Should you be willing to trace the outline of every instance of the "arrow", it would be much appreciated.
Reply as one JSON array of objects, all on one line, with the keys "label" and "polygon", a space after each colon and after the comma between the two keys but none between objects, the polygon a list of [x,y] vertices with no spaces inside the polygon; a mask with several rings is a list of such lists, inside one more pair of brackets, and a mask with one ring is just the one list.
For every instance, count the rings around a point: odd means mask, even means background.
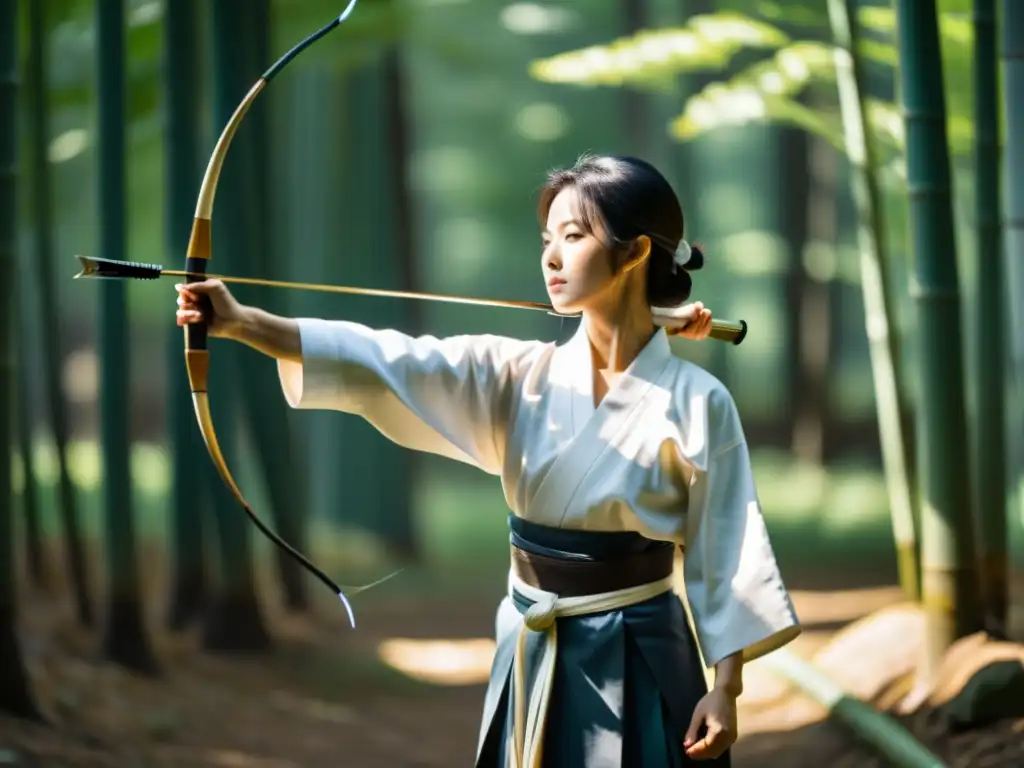
[{"label": "arrow", "polygon": [[[526,301],[476,298],[441,294],[285,281],[260,278],[251,278],[212,274],[200,275],[181,270],[164,269],[161,265],[99,258],[76,255],[83,269],[74,278],[105,279],[127,279],[150,280],[166,277],[190,277],[195,276],[229,283],[343,294],[436,301],[469,305],[516,308],[543,311],[558,317],[576,317],[555,312],[550,304]],[[710,338],[738,345],[743,341],[747,332],[746,321],[733,322],[713,319],[710,334]],[[675,326],[671,314],[655,311],[654,318],[656,325]]]}]

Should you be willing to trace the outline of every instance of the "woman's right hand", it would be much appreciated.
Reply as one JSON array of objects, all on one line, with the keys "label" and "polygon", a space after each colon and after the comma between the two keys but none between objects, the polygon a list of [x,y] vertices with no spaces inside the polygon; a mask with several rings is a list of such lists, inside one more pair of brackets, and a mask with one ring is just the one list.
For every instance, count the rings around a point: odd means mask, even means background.
[{"label": "woman's right hand", "polygon": [[237,338],[240,334],[246,314],[246,307],[239,303],[221,280],[211,279],[204,281],[185,284],[177,284],[175,287],[178,293],[176,318],[178,327],[196,323],[206,323],[210,337]]}]

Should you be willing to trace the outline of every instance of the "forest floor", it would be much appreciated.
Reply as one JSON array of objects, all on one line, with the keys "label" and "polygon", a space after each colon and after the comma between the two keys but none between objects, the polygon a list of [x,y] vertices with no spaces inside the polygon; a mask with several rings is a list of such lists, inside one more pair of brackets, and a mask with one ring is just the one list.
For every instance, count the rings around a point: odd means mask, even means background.
[{"label": "forest floor", "polygon": [[[348,768],[470,766],[475,748],[499,583],[487,584],[466,595],[426,588],[416,598],[397,587],[383,587],[357,604],[358,631],[348,630],[342,611],[318,590],[313,616],[288,617],[272,607],[265,609],[276,647],[268,655],[223,657],[198,651],[197,633],[176,636],[154,631],[154,647],[162,670],[158,679],[138,676],[98,659],[96,635],[76,627],[68,604],[26,592],[20,607],[23,645],[35,688],[51,725],[37,725],[0,717],[0,764],[26,768],[93,767]],[[791,577],[796,605],[806,631],[791,647],[865,695],[883,699],[888,687],[869,682],[886,677],[882,666],[906,666],[920,655],[921,624],[915,613],[900,607],[900,593],[884,579],[850,575],[845,582],[826,583],[810,573]],[[749,666],[740,711],[740,739],[734,748],[734,766],[869,768],[888,764],[827,718],[824,710],[787,686],[765,662]],[[950,737],[927,712],[903,719],[950,766],[1024,766],[1024,720],[1007,720],[974,732]],[[843,628],[867,615],[883,616],[861,632]]]}]

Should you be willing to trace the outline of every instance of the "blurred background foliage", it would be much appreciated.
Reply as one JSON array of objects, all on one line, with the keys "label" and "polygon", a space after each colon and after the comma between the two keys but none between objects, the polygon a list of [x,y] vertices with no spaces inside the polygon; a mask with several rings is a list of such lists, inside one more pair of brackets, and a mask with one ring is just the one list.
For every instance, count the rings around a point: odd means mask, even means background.
[{"label": "blurred background foliage", "polygon": [[[785,558],[803,558],[813,536],[815,559],[830,555],[851,562],[893,554],[858,267],[857,223],[844,151],[828,15],[821,1],[651,0],[643,5],[607,0],[508,2],[490,0],[361,0],[357,11],[329,41],[296,60],[262,97],[270,139],[254,160],[233,151],[227,163],[260,165],[268,207],[267,258],[231,257],[231,274],[543,301],[535,194],[547,171],[587,151],[641,154],[661,167],[682,197],[688,238],[706,245],[708,264],[696,277],[695,296],[722,318],[747,320],[751,330],[743,347],[677,341],[677,351],[711,370],[730,387],[743,413],[767,513]],[[414,527],[421,556],[454,566],[466,557],[466,535],[482,543],[475,555],[504,568],[504,500],[496,483],[460,466],[427,457],[404,458],[357,419],[337,414],[289,413],[297,455],[316,457],[292,481],[310,488],[309,515],[324,531],[312,541],[345,540],[335,567],[371,566],[396,529]],[[75,253],[97,254],[96,34],[93,2],[63,0],[46,3],[49,125],[47,148],[52,192],[63,389],[70,403],[71,472],[82,493],[87,531],[98,531],[102,453],[98,446],[97,290],[72,280]],[[166,221],[163,2],[130,0],[127,7],[128,259],[180,268],[184,255],[168,246],[167,226],[187,232],[190,221]],[[129,285],[132,472],[143,537],[163,537],[168,523],[167,344],[179,338],[169,280]],[[869,76],[868,110],[876,138],[897,307],[893,325],[905,342],[899,373],[914,403],[915,328],[910,299],[903,125],[895,87],[894,16],[887,3],[862,2],[859,15]],[[342,318],[438,335],[484,331],[554,340],[571,330],[542,313],[303,294],[238,288],[239,298],[293,314]],[[969,0],[943,0],[941,24],[957,222],[969,224],[973,194],[970,60],[973,50]],[[275,0],[269,3],[269,51],[252,76],[339,11],[337,1]],[[201,11],[199,31],[187,48],[199,65],[194,87],[201,98],[198,169],[202,167],[220,128],[212,114],[210,14]],[[34,469],[44,497],[53,492],[58,474],[43,400],[33,399]],[[252,444],[242,439],[228,457],[258,510],[270,504]],[[975,302],[979,256],[968,226],[959,226],[958,252],[964,295]],[[26,265],[39,258],[27,185],[20,203],[19,247]],[[272,363],[240,350],[250,376],[276,377]],[[1017,562],[1024,558],[1024,521],[1014,520],[1010,537]],[[35,356],[24,355],[31,392],[43,387]],[[40,348],[39,328],[30,322],[23,330],[26,349]],[[401,99],[394,102],[394,52],[400,52]],[[25,291],[27,317],[39,317],[34,291]],[[396,471],[408,480],[408,495],[395,496]],[[23,111],[26,175],[31,134]],[[973,337],[973,314],[964,313],[965,338]],[[397,120],[408,146],[392,141]],[[229,269],[216,254],[210,271]],[[241,14],[238,35],[252,32]]]}]

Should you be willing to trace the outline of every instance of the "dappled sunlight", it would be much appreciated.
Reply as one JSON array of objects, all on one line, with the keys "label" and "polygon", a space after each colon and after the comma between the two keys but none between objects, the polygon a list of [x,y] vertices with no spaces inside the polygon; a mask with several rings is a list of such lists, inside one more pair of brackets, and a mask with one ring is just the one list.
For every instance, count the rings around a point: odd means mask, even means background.
[{"label": "dappled sunlight", "polygon": [[565,135],[569,127],[569,119],[564,110],[554,104],[543,102],[535,102],[524,106],[517,114],[515,118],[516,131],[523,137],[530,140],[539,142],[552,141]]},{"label": "dappled sunlight", "polygon": [[62,370],[62,377],[63,389],[69,401],[77,405],[90,404],[96,401],[99,389],[99,359],[95,348],[86,348],[73,351],[68,354]]},{"label": "dappled sunlight", "polygon": [[[747,228],[735,231],[721,238],[717,255],[727,263],[729,271],[752,277],[775,276],[784,274],[789,256],[786,243],[777,235],[767,230],[755,228]],[[709,202],[716,206],[738,206],[750,204],[749,191],[738,185],[721,185],[717,190],[708,192]]]},{"label": "dappled sunlight", "polygon": [[[876,467],[857,463],[834,463],[828,466],[796,461],[785,451],[754,449],[751,455],[759,496],[770,527],[780,524],[792,526],[792,535],[826,537],[872,536],[888,528],[885,481]],[[507,507],[500,485],[474,475],[432,471],[421,474],[415,492],[424,553],[436,576],[449,580],[469,568],[497,574],[507,562]],[[335,518],[314,516],[310,521],[309,541],[316,560],[347,583],[358,584],[378,578],[393,567],[383,538],[355,524],[343,525]],[[139,491],[140,527],[146,537],[164,529],[166,495],[170,484],[169,456],[161,444],[137,442],[132,449],[132,482]],[[94,440],[75,440],[68,445],[69,470],[91,513],[102,475],[102,457]],[[57,486],[59,475],[55,446],[50,439],[37,439],[32,447],[36,483],[48,493]],[[17,493],[24,489],[24,466],[18,453],[12,452],[12,482]],[[269,546],[261,539],[255,544],[259,553],[269,552]],[[262,510],[267,504],[258,496],[254,500]],[[403,575],[399,581],[408,586],[410,577]],[[256,477],[245,484],[258,487]],[[395,584],[381,588],[394,591]],[[775,529],[776,536],[789,536]]]},{"label": "dappled sunlight", "polygon": [[454,216],[439,224],[434,230],[433,238],[439,252],[445,253],[447,261],[453,268],[446,278],[453,290],[471,290],[477,279],[477,273],[486,254],[491,253],[497,245],[494,240],[492,231],[484,221],[469,216]]},{"label": "dappled sunlight", "polygon": [[[821,591],[792,590],[791,595],[805,631],[788,646],[788,651],[805,658],[811,658],[829,674],[852,686],[865,670],[878,666],[880,658],[891,664],[893,654],[888,648],[901,647],[901,642],[893,642],[907,627],[903,626],[887,641],[874,635],[875,643],[858,638],[855,648],[841,638],[864,633],[859,629],[867,623],[876,624],[878,616],[900,616],[902,593],[895,587]],[[740,731],[743,736],[795,729],[825,719],[826,711],[820,704],[801,696],[794,696],[794,688],[778,668],[780,657],[768,654],[744,665],[744,692],[740,700]],[[844,630],[816,630],[811,627],[824,624],[849,624]]]},{"label": "dappled sunlight", "polygon": [[128,11],[127,23],[129,27],[137,27],[160,22],[162,15],[162,3],[152,0],[136,5]]},{"label": "dappled sunlight", "polygon": [[829,527],[836,531],[859,528],[873,519],[878,519],[878,510],[885,510],[889,502],[884,486],[879,479],[862,476],[835,479],[827,501]]},{"label": "dappled sunlight", "polygon": [[579,20],[578,16],[571,11],[566,9],[550,7],[537,3],[525,2],[516,2],[507,6],[500,12],[499,17],[503,26],[511,32],[524,35],[551,35],[563,32],[568,29]]},{"label": "dappled sunlight", "polygon": [[455,192],[480,183],[479,175],[480,171],[473,152],[465,147],[448,145],[442,145],[420,151],[411,161],[409,171],[412,183],[419,189],[436,193]]},{"label": "dappled sunlight", "polygon": [[87,150],[90,144],[90,135],[85,129],[70,129],[60,134],[50,142],[48,149],[48,159],[53,163],[64,163],[77,157]]},{"label": "dappled sunlight", "polygon": [[378,647],[378,655],[380,659],[394,669],[414,679],[436,685],[451,686],[480,685],[487,681],[496,647],[494,640],[486,638],[456,639],[428,639],[392,638],[382,641]]},{"label": "dappled sunlight", "polygon": [[808,659],[846,693],[872,701],[902,677],[913,673],[921,661],[926,645],[926,617],[920,607],[906,602],[901,602],[867,611],[837,632]]},{"label": "dappled sunlight", "polygon": [[903,598],[901,590],[895,586],[876,587],[840,590],[816,591],[795,589],[790,592],[802,624],[851,622],[900,602]]},{"label": "dappled sunlight", "polygon": [[[166,451],[162,446],[154,443],[135,442],[132,446],[130,456],[133,485],[144,493],[156,496],[166,493],[170,486],[170,466]],[[99,489],[103,474],[103,459],[99,443],[93,440],[72,440],[67,445],[67,469],[73,483],[82,491],[94,491]],[[59,479],[59,463],[55,444],[49,440],[38,440],[33,444],[32,459],[35,482],[43,486],[56,485]],[[14,489],[18,493],[24,488],[25,468],[22,456],[16,452],[12,452],[12,466]]]}]

